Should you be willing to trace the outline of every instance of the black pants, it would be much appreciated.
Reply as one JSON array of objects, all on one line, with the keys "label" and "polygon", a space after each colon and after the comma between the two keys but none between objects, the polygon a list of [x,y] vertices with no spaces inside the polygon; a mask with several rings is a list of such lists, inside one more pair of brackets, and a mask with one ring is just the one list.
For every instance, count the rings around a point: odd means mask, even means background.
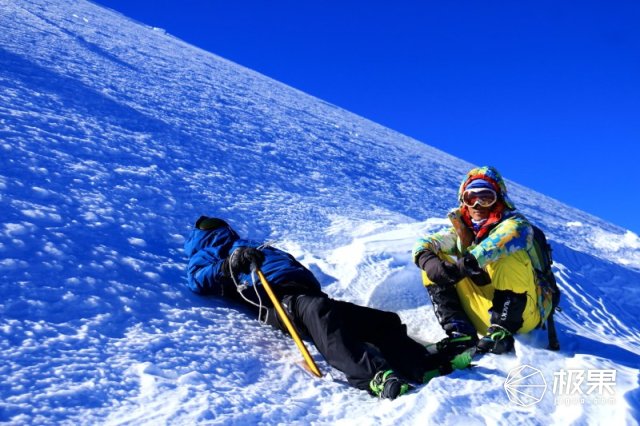
[{"label": "black pants", "polygon": [[[370,381],[377,371],[391,369],[408,380],[420,383],[425,372],[438,367],[446,362],[441,357],[428,355],[425,348],[407,335],[406,327],[397,314],[361,306],[346,302],[331,299],[325,295],[306,295],[284,296],[281,301],[300,334],[310,338],[320,352],[331,366],[343,372],[351,385],[361,389],[368,389]],[[282,324],[269,322],[284,331]],[[272,312],[269,316],[274,318],[276,314]]]}]

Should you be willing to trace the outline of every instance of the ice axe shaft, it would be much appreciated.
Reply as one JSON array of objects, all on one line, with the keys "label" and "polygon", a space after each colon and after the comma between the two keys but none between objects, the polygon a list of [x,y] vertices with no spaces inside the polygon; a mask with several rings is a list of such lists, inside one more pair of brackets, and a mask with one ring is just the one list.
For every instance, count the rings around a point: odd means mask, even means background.
[{"label": "ice axe shaft", "polygon": [[318,377],[322,377],[322,374],[301,339],[295,328],[284,311],[283,307],[273,292],[270,285],[264,276],[261,270],[256,268],[255,270],[262,284],[273,304],[279,317],[284,324],[287,330],[293,339],[304,358],[308,367],[313,374]]}]

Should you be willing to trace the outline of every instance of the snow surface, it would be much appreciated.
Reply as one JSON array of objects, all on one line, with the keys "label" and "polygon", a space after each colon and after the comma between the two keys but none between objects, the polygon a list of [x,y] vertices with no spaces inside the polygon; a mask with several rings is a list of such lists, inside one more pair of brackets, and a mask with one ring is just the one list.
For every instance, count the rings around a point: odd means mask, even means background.
[{"label": "snow surface", "polygon": [[[517,338],[515,355],[481,357],[474,368],[437,379],[413,393],[393,401],[380,401],[345,385],[311,347],[326,379],[314,379],[298,367],[301,359],[294,345],[279,332],[260,325],[248,313],[216,300],[195,296],[185,288],[183,238],[200,213],[225,217],[245,236],[269,240],[296,255],[317,274],[327,292],[334,297],[399,312],[415,338],[427,342],[443,337],[409,252],[417,236],[446,226],[445,212],[453,206],[457,184],[472,165],[187,44],[156,28],[148,27],[86,1],[0,0],[0,378],[0,421],[9,424],[391,424],[635,424],[639,416],[640,327],[636,310],[640,300],[640,238],[632,233],[509,181],[514,200],[525,214],[545,229],[554,247],[557,274],[564,293],[563,312],[557,315],[562,351],[545,351],[545,331]],[[550,388],[541,403],[523,408],[510,402],[502,386],[511,369],[525,364],[541,369],[549,385],[558,371],[616,369],[615,396],[605,402],[557,403]]]}]

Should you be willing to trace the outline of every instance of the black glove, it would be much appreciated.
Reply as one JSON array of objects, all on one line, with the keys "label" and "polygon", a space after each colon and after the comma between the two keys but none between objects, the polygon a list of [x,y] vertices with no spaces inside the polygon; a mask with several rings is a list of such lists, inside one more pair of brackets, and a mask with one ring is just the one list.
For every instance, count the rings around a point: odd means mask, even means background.
[{"label": "black glove", "polygon": [[431,250],[425,250],[418,258],[417,263],[420,268],[425,271],[429,280],[438,285],[443,285],[445,286],[454,285],[464,277],[460,272],[458,266],[442,260]]},{"label": "black glove", "polygon": [[229,263],[234,273],[240,272],[245,274],[250,272],[253,264],[257,269],[261,266],[265,258],[264,253],[256,248],[248,247],[242,247],[234,250],[229,260]]},{"label": "black glove", "polygon": [[467,252],[464,256],[458,259],[456,265],[459,272],[463,277],[469,277],[477,286],[484,286],[491,283],[491,279],[488,273],[480,267],[476,258],[471,253]]}]

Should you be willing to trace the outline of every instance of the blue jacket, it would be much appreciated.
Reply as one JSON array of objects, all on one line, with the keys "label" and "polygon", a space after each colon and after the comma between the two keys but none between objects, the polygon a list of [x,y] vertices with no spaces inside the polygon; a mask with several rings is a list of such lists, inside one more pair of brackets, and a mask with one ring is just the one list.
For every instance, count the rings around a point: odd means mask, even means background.
[{"label": "blue jacket", "polygon": [[[193,229],[185,243],[185,251],[189,259],[187,270],[188,285],[191,290],[199,294],[209,294],[236,299],[240,299],[236,286],[228,271],[222,270],[229,267],[225,261],[238,247],[260,247],[265,256],[264,261],[260,268],[276,295],[280,297],[285,294],[315,294],[320,293],[320,285],[315,276],[292,256],[284,251],[268,246],[262,247],[260,242],[240,238],[238,234],[227,224],[222,221],[225,225],[209,230]],[[253,281],[250,274],[234,273],[237,284],[251,285]],[[267,296],[255,276],[256,283],[263,303],[269,305]],[[255,290],[246,288],[242,293],[255,302]]]}]

